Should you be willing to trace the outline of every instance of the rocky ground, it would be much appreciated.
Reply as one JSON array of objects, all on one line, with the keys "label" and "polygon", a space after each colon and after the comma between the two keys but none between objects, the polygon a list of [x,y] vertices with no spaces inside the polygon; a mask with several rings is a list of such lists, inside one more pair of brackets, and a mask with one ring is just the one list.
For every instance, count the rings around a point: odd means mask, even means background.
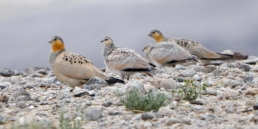
[{"label": "rocky ground", "polygon": [[[215,129],[219,128],[236,129],[247,128],[254,129],[258,128],[258,69],[257,58],[253,58],[244,61],[224,62],[218,66],[212,65],[204,66],[197,64],[188,66],[178,65],[174,68],[165,68],[158,70],[154,77],[140,76],[136,75],[124,84],[116,84],[112,86],[108,86],[105,81],[95,78],[91,79],[88,83],[80,88],[78,87],[71,92],[71,88],[59,83],[55,78],[54,74],[49,68],[35,67],[27,69],[23,72],[19,72],[8,69],[3,69],[0,73],[0,129],[8,129],[12,127],[18,129],[25,125],[38,122],[41,128],[47,126],[47,123],[52,123],[50,129],[60,128],[60,116],[63,112],[65,120],[72,121],[82,121],[82,128],[89,129],[105,128],[114,129],[148,129],[157,128],[162,129],[171,128],[188,129],[205,128]],[[147,92],[151,89],[157,92],[161,92],[165,94],[169,97],[169,105],[161,108],[157,111],[135,113],[125,108],[118,97],[117,93],[125,93],[131,87],[137,87],[143,92]],[[180,87],[185,79],[193,79],[196,84],[208,83],[207,91],[195,101],[179,100],[173,96],[171,90]],[[245,63],[251,63],[251,65]]]}]

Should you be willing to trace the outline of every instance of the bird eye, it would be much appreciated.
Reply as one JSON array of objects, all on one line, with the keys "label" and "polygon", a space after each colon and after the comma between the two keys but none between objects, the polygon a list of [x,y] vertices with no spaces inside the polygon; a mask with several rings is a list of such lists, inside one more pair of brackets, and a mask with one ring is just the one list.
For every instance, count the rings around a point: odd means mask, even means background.
[{"label": "bird eye", "polygon": [[105,41],[108,41],[108,39],[105,39]]},{"label": "bird eye", "polygon": [[155,34],[155,32],[152,32],[152,34]]},{"label": "bird eye", "polygon": [[55,38],[54,40],[56,41],[58,39]]}]

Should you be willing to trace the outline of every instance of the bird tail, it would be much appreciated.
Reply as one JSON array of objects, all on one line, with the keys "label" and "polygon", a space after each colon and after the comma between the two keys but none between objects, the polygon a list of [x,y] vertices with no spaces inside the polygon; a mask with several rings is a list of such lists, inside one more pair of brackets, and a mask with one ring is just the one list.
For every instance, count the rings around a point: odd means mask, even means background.
[{"label": "bird tail", "polygon": [[219,55],[225,59],[229,59],[240,60],[244,60],[248,58],[248,55],[244,55],[244,54],[238,52],[234,52],[233,55],[225,54],[218,53]]},{"label": "bird tail", "polygon": [[109,85],[117,83],[124,83],[124,81],[113,77],[111,77],[107,80],[106,81]]}]

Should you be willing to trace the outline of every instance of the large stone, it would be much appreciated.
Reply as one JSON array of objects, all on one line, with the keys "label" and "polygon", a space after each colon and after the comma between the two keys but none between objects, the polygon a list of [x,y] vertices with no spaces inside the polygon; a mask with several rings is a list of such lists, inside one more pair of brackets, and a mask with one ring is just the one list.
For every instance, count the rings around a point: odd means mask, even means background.
[{"label": "large stone", "polygon": [[0,73],[1,76],[8,77],[15,75],[15,71],[12,70],[8,68],[5,68],[1,70]]},{"label": "large stone", "polygon": [[146,112],[148,113],[144,113],[141,115],[141,119],[144,120],[150,120],[154,118],[155,118],[155,114],[152,112]]}]

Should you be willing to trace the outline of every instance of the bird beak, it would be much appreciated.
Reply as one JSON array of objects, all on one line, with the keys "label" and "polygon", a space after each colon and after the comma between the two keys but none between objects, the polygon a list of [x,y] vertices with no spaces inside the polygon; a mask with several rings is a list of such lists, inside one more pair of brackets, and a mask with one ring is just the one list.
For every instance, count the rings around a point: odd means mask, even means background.
[{"label": "bird beak", "polygon": [[102,41],[99,42],[103,43],[103,39]]},{"label": "bird beak", "polygon": [[48,43],[51,43],[51,41],[48,41]]},{"label": "bird beak", "polygon": [[152,37],[152,36],[151,32],[148,36]]}]

